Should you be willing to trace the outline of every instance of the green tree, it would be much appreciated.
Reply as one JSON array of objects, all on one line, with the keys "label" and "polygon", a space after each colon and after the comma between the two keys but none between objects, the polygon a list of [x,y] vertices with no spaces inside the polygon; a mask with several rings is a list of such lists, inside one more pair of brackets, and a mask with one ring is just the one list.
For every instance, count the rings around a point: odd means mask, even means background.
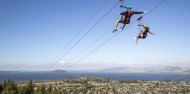
[{"label": "green tree", "polygon": [[14,83],[15,82],[9,79],[7,82],[5,81],[3,86],[4,90],[3,89],[3,94],[18,94],[19,92],[18,93],[18,88],[16,84]]},{"label": "green tree", "polygon": [[37,86],[37,90],[35,91],[40,92],[40,88],[41,87]]},{"label": "green tree", "polygon": [[[52,94],[62,94],[61,92],[60,89],[56,89],[56,87],[52,92]],[[67,94],[68,93],[63,93],[63,94]],[[69,92],[69,94],[70,94],[70,93]]]},{"label": "green tree", "polygon": [[7,85],[7,81],[4,81],[3,84],[3,89],[5,89]]},{"label": "green tree", "polygon": [[18,86],[19,94],[24,94],[25,90],[25,86],[20,86],[19,88]]},{"label": "green tree", "polygon": [[58,94],[58,90],[55,88],[52,93],[53,94]]},{"label": "green tree", "polygon": [[38,85],[37,88],[34,92],[34,94],[41,94],[40,92],[40,88],[41,89]]},{"label": "green tree", "polygon": [[48,94],[51,94],[52,92],[52,88],[51,84],[50,84],[47,90]]},{"label": "green tree", "polygon": [[1,93],[3,90],[3,86],[0,82],[0,94],[1,94]]},{"label": "green tree", "polygon": [[34,85],[32,84],[32,80],[30,80],[27,85],[26,88],[25,94],[33,94],[34,92]]},{"label": "green tree", "polygon": [[41,91],[40,89],[41,93],[42,94],[46,94],[46,89],[45,85],[42,84]]},{"label": "green tree", "polygon": [[[66,90],[64,88],[62,91],[63,94],[68,94]],[[73,94],[77,94],[79,93],[75,93]]]}]

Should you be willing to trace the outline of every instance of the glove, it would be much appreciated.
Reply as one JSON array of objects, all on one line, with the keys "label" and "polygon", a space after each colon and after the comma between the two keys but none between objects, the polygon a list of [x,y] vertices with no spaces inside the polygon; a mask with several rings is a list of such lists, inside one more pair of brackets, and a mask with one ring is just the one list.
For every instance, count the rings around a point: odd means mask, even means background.
[{"label": "glove", "polygon": [[144,13],[148,13],[148,11],[144,11]]}]

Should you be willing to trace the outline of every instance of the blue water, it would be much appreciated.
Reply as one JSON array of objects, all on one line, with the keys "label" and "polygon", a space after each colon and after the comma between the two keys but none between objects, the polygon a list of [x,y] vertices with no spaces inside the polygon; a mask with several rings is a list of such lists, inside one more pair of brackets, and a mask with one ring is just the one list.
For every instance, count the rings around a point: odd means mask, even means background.
[{"label": "blue water", "polygon": [[[182,80],[190,80],[190,74],[182,74],[178,75],[174,74],[160,74],[142,73],[81,73],[72,72],[62,73],[54,73],[36,72],[18,72],[14,73],[0,73],[0,82],[2,82],[8,79],[14,80],[14,81],[18,82],[23,81],[27,81],[31,79],[34,81],[54,80],[60,80],[67,79],[75,77],[84,76],[93,76],[102,77],[110,79],[125,80]],[[189,78],[187,79],[182,79],[184,78]]]}]

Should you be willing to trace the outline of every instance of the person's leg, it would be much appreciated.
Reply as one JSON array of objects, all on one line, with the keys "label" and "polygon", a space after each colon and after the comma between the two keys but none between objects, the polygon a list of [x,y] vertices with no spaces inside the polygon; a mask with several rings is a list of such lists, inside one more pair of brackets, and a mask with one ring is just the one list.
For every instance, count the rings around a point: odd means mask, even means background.
[{"label": "person's leg", "polygon": [[127,23],[128,25],[130,23],[130,19],[128,18],[127,17],[124,23],[122,28],[121,26],[122,31],[125,27]]},{"label": "person's leg", "polygon": [[136,44],[137,44],[139,39],[142,38],[140,39],[144,39],[144,37],[140,35],[136,36]]},{"label": "person's leg", "polygon": [[125,22],[121,28],[123,30],[125,27],[126,25]]},{"label": "person's leg", "polygon": [[119,20],[117,20],[116,23],[116,29],[117,29],[119,22]]},{"label": "person's leg", "polygon": [[115,24],[115,28],[113,32],[116,32],[117,31],[118,23],[119,25],[119,20],[117,20]]},{"label": "person's leg", "polygon": [[136,37],[136,45],[138,42],[139,37],[137,35]]},{"label": "person's leg", "polygon": [[118,25],[119,23],[123,23],[125,21],[122,19],[120,19],[116,21],[116,26],[113,32],[116,32],[117,30]]}]

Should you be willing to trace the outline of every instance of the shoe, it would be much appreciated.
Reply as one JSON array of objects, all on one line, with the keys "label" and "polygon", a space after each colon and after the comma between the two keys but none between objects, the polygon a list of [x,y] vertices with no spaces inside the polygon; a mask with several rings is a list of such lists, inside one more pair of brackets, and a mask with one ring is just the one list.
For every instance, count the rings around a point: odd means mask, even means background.
[{"label": "shoe", "polygon": [[117,30],[117,29],[114,29],[113,33],[118,31]]},{"label": "shoe", "polygon": [[124,28],[125,27],[121,27],[122,31]]},{"label": "shoe", "polygon": [[134,37],[135,40],[139,39],[138,38],[138,36]]},{"label": "shoe", "polygon": [[137,38],[138,37],[134,37],[135,41]]}]

